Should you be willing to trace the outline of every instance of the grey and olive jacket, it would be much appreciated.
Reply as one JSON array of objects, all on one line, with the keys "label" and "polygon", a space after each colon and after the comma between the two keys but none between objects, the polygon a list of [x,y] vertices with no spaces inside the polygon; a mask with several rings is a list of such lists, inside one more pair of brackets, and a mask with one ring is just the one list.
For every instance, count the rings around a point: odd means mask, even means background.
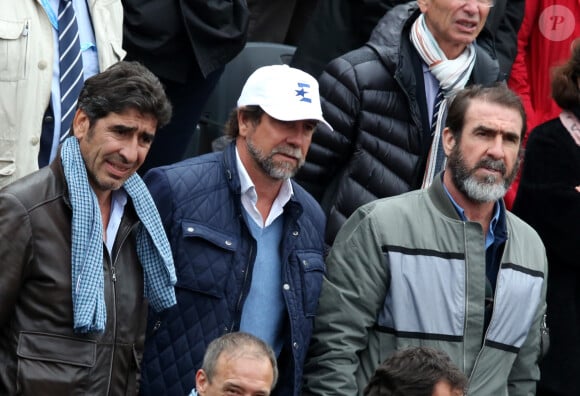
[{"label": "grey and olive jacket", "polygon": [[541,325],[545,309],[547,262],[543,245],[535,231],[513,214],[505,211],[508,236],[501,259],[495,292],[493,312],[488,328],[484,332],[485,269],[486,265],[483,229],[479,223],[461,220],[443,187],[441,178],[437,177],[430,188],[372,202],[357,210],[340,231],[327,260],[327,274],[324,281],[314,332],[305,367],[305,395],[327,395],[331,394],[360,395],[377,366],[396,350],[411,346],[426,345],[445,351],[469,378],[469,396],[502,396],[533,395],[540,373],[537,365],[541,347]]}]

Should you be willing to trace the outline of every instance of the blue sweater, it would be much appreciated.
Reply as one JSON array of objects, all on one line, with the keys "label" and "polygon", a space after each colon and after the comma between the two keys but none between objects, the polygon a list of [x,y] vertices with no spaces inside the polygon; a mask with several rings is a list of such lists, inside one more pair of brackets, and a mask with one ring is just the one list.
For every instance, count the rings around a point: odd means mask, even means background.
[{"label": "blue sweater", "polygon": [[282,232],[283,218],[279,217],[269,226],[262,228],[255,223],[248,215],[244,213],[247,224],[252,235],[256,241],[257,247],[252,276],[251,285],[243,307],[241,319],[240,330],[255,335],[270,345],[274,350],[277,356],[279,356],[283,343],[282,331],[286,317],[285,312],[281,271],[281,258],[277,248],[280,243]]}]

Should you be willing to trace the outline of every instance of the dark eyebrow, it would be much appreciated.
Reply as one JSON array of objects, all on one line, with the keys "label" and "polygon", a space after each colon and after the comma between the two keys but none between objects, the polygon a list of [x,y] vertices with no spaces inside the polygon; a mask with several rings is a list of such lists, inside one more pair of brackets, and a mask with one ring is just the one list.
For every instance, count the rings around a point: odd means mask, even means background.
[{"label": "dark eyebrow", "polygon": [[479,125],[473,130],[488,133],[498,134],[498,133],[503,135],[509,137],[517,138],[519,141],[520,137],[520,134],[516,132],[510,131],[499,131],[495,128],[487,127],[483,125]]},{"label": "dark eyebrow", "polygon": [[142,134],[146,136],[151,142],[155,139],[155,134],[148,132],[144,131]]},{"label": "dark eyebrow", "polygon": [[478,125],[474,130],[488,133],[492,133],[496,134],[500,132],[495,129],[495,128],[488,127],[484,125]]},{"label": "dark eyebrow", "polygon": [[[110,130],[121,133],[135,132],[138,129],[135,127],[131,127],[121,124],[116,124],[109,127]],[[141,133],[150,139],[149,140],[153,141],[155,137],[155,134],[150,132],[144,131]]]},{"label": "dark eyebrow", "polygon": [[136,127],[131,127],[121,124],[110,125],[109,129],[116,132],[131,132],[136,130]]},{"label": "dark eyebrow", "polygon": [[511,136],[518,139],[519,141],[522,138],[521,133],[512,131],[503,131],[504,135],[509,136]]}]

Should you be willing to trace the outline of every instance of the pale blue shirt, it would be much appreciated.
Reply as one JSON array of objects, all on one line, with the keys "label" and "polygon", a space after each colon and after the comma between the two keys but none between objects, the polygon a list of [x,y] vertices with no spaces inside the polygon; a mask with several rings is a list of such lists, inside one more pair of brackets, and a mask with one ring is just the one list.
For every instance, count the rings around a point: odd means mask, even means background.
[{"label": "pale blue shirt", "polygon": [[285,305],[282,293],[282,261],[277,248],[282,238],[284,219],[280,217],[283,213],[284,206],[291,198],[293,191],[290,179],[284,181],[265,222],[256,206],[258,199],[255,186],[243,164],[236,147],[236,159],[241,191],[241,200],[251,234],[256,241],[257,247],[253,268],[251,284],[242,311],[240,322],[240,330],[253,334],[268,343],[278,355],[283,345],[282,330],[285,314]]},{"label": "pale blue shirt", "polygon": [[[55,55],[53,61],[53,75],[51,89],[51,102],[54,119],[54,128],[52,145],[49,162],[53,160],[56,155],[59,143],[61,123],[60,82],[60,72],[58,50],[58,14],[59,0],[41,0],[42,5],[45,10],[53,28],[53,47],[55,50]],[[99,72],[98,57],[96,46],[96,42],[89,11],[86,0],[71,0],[76,15],[79,32],[79,36],[82,53],[84,76],[84,80]]]},{"label": "pale blue shirt", "polygon": [[119,228],[124,213],[124,209],[128,199],[128,196],[126,192],[122,187],[120,189],[112,191],[111,205],[109,222],[107,227],[106,234],[106,239],[105,243],[110,257],[112,258],[113,247]]},{"label": "pale blue shirt", "polygon": [[[292,185],[289,179],[285,180],[278,195],[275,200],[266,221],[263,220],[261,215],[257,208],[257,195],[254,184],[243,164],[236,147],[236,163],[239,176],[241,189],[241,198],[242,204],[248,216],[261,228],[267,227],[283,213],[283,208],[290,199],[293,194],[293,190]],[[189,396],[198,396],[195,386],[190,392]]]},{"label": "pale blue shirt", "polygon": [[278,195],[274,201],[271,210],[265,222],[257,208],[257,199],[258,199],[254,184],[246,170],[242,162],[236,147],[236,156],[237,168],[240,180],[242,205],[252,220],[262,228],[269,226],[273,221],[283,213],[283,208],[290,199],[293,194],[293,188],[290,180],[286,179],[283,183]]}]

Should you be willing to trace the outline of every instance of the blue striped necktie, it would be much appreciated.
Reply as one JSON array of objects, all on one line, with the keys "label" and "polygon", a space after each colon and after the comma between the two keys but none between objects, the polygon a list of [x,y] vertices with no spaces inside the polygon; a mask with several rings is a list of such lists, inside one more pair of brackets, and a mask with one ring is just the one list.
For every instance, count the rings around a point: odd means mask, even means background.
[{"label": "blue striped necktie", "polygon": [[442,102],[445,98],[445,91],[440,88],[436,96],[432,119],[431,130],[432,136],[436,136],[436,140],[437,148],[435,162],[435,171],[436,173],[444,169],[445,161],[445,155],[444,150],[442,144],[442,134],[441,136],[443,125],[440,130],[437,130],[437,123]]},{"label": "blue striped necktie", "polygon": [[83,83],[83,69],[78,27],[75,14],[71,0],[60,0],[59,5],[58,20],[59,52],[60,78],[61,113],[60,143],[69,135],[76,108],[77,102]]}]

